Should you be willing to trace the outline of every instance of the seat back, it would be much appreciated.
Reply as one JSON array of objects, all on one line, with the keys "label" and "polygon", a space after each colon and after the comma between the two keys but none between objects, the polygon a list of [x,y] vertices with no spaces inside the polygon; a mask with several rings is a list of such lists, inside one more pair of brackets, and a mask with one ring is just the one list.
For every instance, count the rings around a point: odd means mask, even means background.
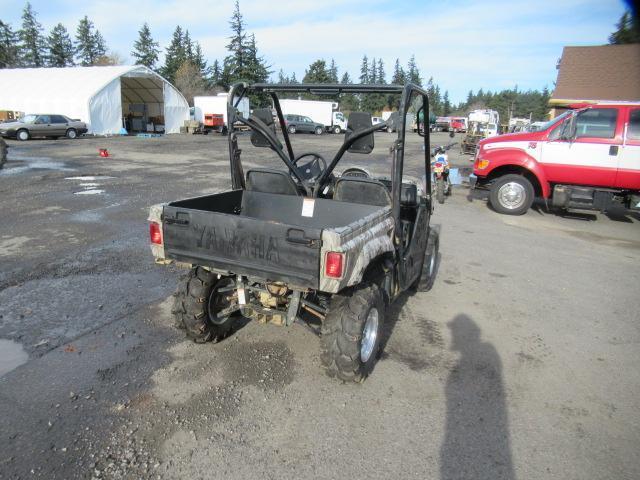
[{"label": "seat back", "polygon": [[297,186],[289,174],[283,171],[272,169],[253,169],[246,172],[246,186],[247,190],[269,193],[289,195],[298,195],[300,194]]},{"label": "seat back", "polygon": [[334,200],[346,202],[379,206],[391,206],[391,197],[387,188],[379,181],[371,179],[355,177],[344,177],[337,180],[333,196]]},{"label": "seat back", "polygon": [[403,183],[401,190],[401,205],[406,206],[413,207],[418,206],[418,200],[417,185],[410,183]]},{"label": "seat back", "polygon": [[[371,114],[367,112],[351,112],[348,119],[347,129],[345,133],[345,142],[348,141],[351,136],[372,127],[372,123]],[[374,148],[374,134],[372,133],[357,140],[349,147],[348,151],[352,153],[357,153],[368,154],[372,152]]]}]

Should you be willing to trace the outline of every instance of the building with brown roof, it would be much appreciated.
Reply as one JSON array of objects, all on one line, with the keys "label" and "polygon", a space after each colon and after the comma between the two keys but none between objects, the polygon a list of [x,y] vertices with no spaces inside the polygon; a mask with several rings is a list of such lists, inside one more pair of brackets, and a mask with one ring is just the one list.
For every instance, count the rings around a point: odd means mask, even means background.
[{"label": "building with brown roof", "polygon": [[635,44],[594,46],[576,47],[564,47],[561,59],[558,64],[558,75],[555,89],[549,102],[552,109],[551,118],[565,110],[570,105],[576,103],[588,103],[602,101],[640,101],[640,44]]}]

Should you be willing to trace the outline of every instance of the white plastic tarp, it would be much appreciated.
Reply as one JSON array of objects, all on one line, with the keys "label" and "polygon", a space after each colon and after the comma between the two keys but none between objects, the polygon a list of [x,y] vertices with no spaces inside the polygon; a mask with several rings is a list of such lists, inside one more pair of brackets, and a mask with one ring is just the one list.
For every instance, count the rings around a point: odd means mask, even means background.
[{"label": "white plastic tarp", "polygon": [[0,69],[0,110],[10,110],[26,113],[37,113],[60,114],[83,121],[88,124],[90,133],[99,134],[118,134],[122,126],[122,96],[121,79],[129,77],[150,78],[154,80],[154,84],[162,84],[164,107],[165,133],[178,133],[183,121],[189,119],[189,105],[177,89],[160,76],[146,67],[138,66],[116,66],[48,68]]}]

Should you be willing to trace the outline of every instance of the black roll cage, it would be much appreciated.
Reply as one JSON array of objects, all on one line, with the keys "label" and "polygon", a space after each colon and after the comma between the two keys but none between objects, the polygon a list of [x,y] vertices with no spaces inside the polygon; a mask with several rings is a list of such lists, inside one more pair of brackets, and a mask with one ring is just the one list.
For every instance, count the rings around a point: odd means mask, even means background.
[{"label": "black roll cage", "polygon": [[[251,84],[240,82],[233,85],[229,90],[227,104],[227,114],[229,128],[232,132],[229,136],[229,147],[232,189],[246,189],[245,182],[236,135],[232,127],[235,123],[239,122],[262,134],[271,146],[305,190],[307,196],[316,197],[347,150],[358,139],[389,126],[387,121],[358,132],[344,142],[323,173],[313,185],[301,178],[294,164],[295,157],[277,94],[279,92],[302,93],[335,95],[341,93],[364,94],[396,94],[401,95],[400,107],[398,111],[399,119],[397,130],[397,137],[391,148],[392,160],[392,206],[394,218],[399,219],[400,199],[404,161],[404,149],[406,129],[406,115],[414,92],[422,97],[422,119],[429,119],[429,105],[427,92],[419,86],[411,83],[403,85],[311,84],[271,84],[263,83]],[[245,119],[237,109],[241,100],[250,93],[266,93],[271,97],[285,143],[286,151],[266,124],[254,116]],[[423,126],[425,182],[426,192],[430,199],[431,191],[430,144],[428,132]],[[416,111],[416,123],[420,121]]]}]

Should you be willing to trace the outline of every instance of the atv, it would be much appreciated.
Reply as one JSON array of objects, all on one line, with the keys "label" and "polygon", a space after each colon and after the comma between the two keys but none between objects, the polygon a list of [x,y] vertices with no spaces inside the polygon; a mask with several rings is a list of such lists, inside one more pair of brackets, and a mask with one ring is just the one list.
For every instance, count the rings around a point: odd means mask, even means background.
[{"label": "atv", "polygon": [[[233,331],[239,317],[286,326],[298,323],[308,326],[321,337],[321,360],[329,375],[345,381],[361,382],[370,374],[379,356],[386,307],[407,290],[429,291],[434,281],[438,255],[438,234],[429,226],[432,210],[429,135],[419,131],[424,143],[424,181],[410,181],[403,177],[404,151],[407,113],[429,116],[427,92],[415,85],[253,84],[239,83],[232,86],[227,99],[229,124],[239,122],[249,128],[252,146],[271,149],[284,165],[284,169],[250,168],[244,174],[237,132],[228,137],[231,179],[229,191],[152,206],[149,215],[152,252],[158,262],[179,262],[190,267],[175,293],[173,312],[178,324],[194,342],[221,341]],[[400,97],[397,134],[391,146],[390,177],[374,177],[364,168],[348,168],[340,174],[333,173],[346,152],[368,155],[374,148],[374,133],[388,129],[387,121],[373,125],[370,112],[351,112],[344,140],[332,159],[314,152],[294,152],[277,94],[336,95],[344,93],[358,95],[396,95]],[[270,97],[273,108],[256,108],[247,119],[237,110],[238,103],[248,95]],[[278,138],[274,121],[278,122],[282,138]]]}]

